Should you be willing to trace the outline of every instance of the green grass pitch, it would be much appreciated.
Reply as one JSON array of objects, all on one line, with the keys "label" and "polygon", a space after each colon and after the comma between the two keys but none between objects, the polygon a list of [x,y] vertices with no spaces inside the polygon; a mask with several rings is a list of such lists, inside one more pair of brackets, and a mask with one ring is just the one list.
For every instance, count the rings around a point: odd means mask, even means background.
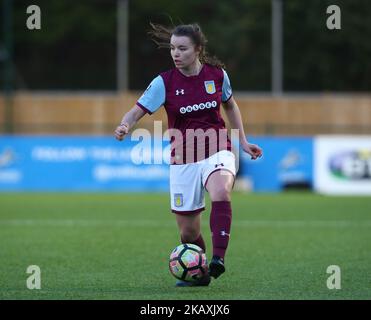
[{"label": "green grass pitch", "polygon": [[[226,259],[227,272],[208,287],[188,288],[174,288],[175,280],[168,271],[168,257],[172,249],[179,244],[178,232],[173,214],[169,210],[169,194],[140,194],[98,193],[85,194],[57,193],[0,193],[0,299],[228,299],[371,299],[371,197],[327,197],[306,193],[266,194],[251,194],[233,193],[233,218],[230,244]],[[26,272],[28,265],[38,265],[41,270],[41,290],[27,290],[26,281],[29,276]],[[341,270],[341,290],[329,290],[326,285],[329,275],[326,271],[329,265],[338,265]],[[208,219],[210,206],[207,198],[207,209],[203,214],[203,233],[207,246],[207,255],[210,260],[211,243]]]}]

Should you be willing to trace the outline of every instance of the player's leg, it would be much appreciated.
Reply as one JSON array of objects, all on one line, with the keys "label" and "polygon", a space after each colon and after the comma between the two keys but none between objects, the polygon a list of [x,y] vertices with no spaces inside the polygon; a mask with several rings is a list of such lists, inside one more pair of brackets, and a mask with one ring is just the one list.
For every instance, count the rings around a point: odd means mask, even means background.
[{"label": "player's leg", "polygon": [[[200,246],[205,252],[205,243],[201,234],[201,217],[200,213],[204,210],[204,192],[201,181],[201,170],[198,164],[188,164],[184,165],[175,165],[170,167],[170,182],[171,204],[172,211],[175,215],[180,233],[181,243],[190,243]],[[207,286],[210,282],[210,276],[207,274],[206,276],[194,282],[187,282],[180,280],[176,281],[176,286]]]},{"label": "player's leg", "polygon": [[204,209],[204,192],[201,181],[202,180],[200,167],[196,164],[187,164],[185,165],[175,165],[170,167],[170,182],[171,204],[172,212],[175,214],[180,233],[182,243],[192,243],[198,245],[205,251],[206,249],[200,230],[200,214]]},{"label": "player's leg", "polygon": [[202,236],[200,227],[201,223],[201,216],[198,212],[193,214],[176,214],[176,219],[180,234],[181,242],[184,243],[191,243],[196,245],[202,248],[205,253],[206,249],[205,243]]},{"label": "player's leg", "polygon": [[210,264],[210,275],[216,278],[225,272],[224,259],[226,251],[228,246],[230,234],[232,216],[231,201],[231,193],[234,181],[234,176],[231,172],[224,170],[219,170],[210,174],[207,180],[206,189],[209,193],[212,204],[210,219],[210,228],[212,233],[213,253],[213,257]]},{"label": "player's leg", "polygon": [[235,156],[231,151],[224,150],[218,152],[207,159],[203,167],[203,174],[202,182],[210,196],[211,202],[210,227],[212,233],[213,253],[213,257],[210,264],[210,275],[216,278],[225,271],[224,262],[224,257],[228,246],[231,224],[232,215],[231,202],[231,193],[234,183],[236,173]]},{"label": "player's leg", "polygon": [[[191,243],[196,245],[200,247],[205,251],[205,244],[201,234],[201,227],[200,229],[201,221],[201,215],[198,213],[194,214],[176,214],[176,219],[180,233],[182,243]],[[209,285],[210,281],[210,277],[208,274],[195,282],[187,282],[180,280],[176,281],[176,286],[180,287],[197,286],[205,286]]]}]

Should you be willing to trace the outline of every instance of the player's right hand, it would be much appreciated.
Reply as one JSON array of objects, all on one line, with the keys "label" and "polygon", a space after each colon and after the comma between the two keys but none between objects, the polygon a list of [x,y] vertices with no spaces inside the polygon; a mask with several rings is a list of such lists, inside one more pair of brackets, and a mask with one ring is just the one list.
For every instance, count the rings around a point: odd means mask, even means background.
[{"label": "player's right hand", "polygon": [[124,138],[129,132],[129,125],[125,123],[122,123],[116,128],[115,132],[115,136],[117,140],[122,141]]}]

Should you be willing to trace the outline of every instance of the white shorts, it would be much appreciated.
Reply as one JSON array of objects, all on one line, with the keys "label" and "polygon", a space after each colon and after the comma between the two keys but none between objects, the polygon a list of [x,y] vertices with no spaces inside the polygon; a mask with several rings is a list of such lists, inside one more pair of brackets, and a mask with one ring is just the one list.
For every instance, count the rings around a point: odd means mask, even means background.
[{"label": "white shorts", "polygon": [[210,174],[216,171],[223,170],[229,171],[235,178],[236,172],[235,155],[230,151],[222,150],[208,158],[197,162],[180,165],[170,165],[170,190],[171,206],[172,212],[180,214],[186,214],[199,213],[205,209],[205,187]]}]

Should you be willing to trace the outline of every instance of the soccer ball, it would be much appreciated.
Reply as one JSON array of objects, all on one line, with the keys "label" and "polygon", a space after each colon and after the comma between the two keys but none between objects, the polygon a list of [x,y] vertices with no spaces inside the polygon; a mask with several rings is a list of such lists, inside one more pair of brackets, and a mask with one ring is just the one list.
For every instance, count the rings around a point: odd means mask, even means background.
[{"label": "soccer ball", "polygon": [[189,282],[192,282],[198,280],[208,272],[208,268],[206,255],[203,250],[199,246],[192,244],[182,244],[178,246],[171,252],[169,262],[169,268],[172,275],[178,279]]}]

